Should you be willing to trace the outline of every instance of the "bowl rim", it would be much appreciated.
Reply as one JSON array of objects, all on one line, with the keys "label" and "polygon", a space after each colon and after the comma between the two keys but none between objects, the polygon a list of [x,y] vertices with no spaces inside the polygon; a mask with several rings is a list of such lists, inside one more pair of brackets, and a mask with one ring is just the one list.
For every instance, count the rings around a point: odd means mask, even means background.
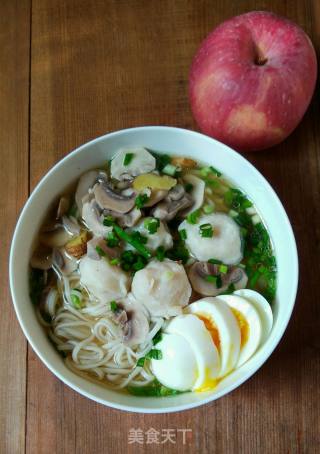
[{"label": "bowl rim", "polygon": [[[91,400],[112,408],[128,412],[157,414],[182,411],[200,407],[216,400],[230,393],[240,386],[257,372],[274,351],[282,338],[290,320],[294,307],[297,293],[299,277],[299,268],[297,246],[292,227],[287,214],[277,194],[268,181],[253,164],[235,150],[213,138],[199,132],[178,127],[154,125],[148,125],[122,129],[110,132],[97,137],[77,147],[62,158],[51,167],[41,178],[30,194],[20,213],[12,236],[9,259],[9,277],[11,297],[20,326],[27,340],[36,354],[50,371],[64,383],[75,391]],[[27,328],[20,311],[16,296],[14,277],[14,257],[15,245],[26,214],[35,194],[42,189],[50,175],[65,164],[67,160],[76,155],[82,150],[110,137],[115,137],[133,131],[141,132],[147,129],[157,132],[174,131],[178,133],[200,137],[223,148],[226,153],[241,160],[245,161],[251,172],[263,180],[282,214],[291,243],[293,260],[290,273],[292,281],[289,301],[291,306],[288,311],[280,329],[274,337],[273,341],[256,362],[253,367],[225,389],[210,395],[198,402],[186,403],[169,407],[153,408],[135,405],[129,406],[108,401],[108,399],[103,399],[75,384],[56,369],[37,346],[33,339],[32,333]]]}]

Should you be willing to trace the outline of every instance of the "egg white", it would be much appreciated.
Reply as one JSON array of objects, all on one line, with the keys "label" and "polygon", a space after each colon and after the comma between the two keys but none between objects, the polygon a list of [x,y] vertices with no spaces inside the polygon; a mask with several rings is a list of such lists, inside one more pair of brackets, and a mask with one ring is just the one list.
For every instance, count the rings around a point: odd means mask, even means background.
[{"label": "egg white", "polygon": [[241,345],[239,357],[237,364],[238,368],[247,361],[256,351],[260,344],[262,336],[262,324],[258,312],[250,302],[243,298],[237,295],[219,295],[219,299],[227,303],[231,309],[238,311],[246,325],[244,326],[246,335],[241,340]]},{"label": "egg white", "polygon": [[178,334],[188,341],[196,359],[198,370],[198,377],[192,389],[196,391],[214,387],[216,383],[216,379],[219,375],[220,371],[220,359],[218,351],[212,339],[203,322],[197,316],[190,314],[186,314],[177,316],[168,323],[166,330],[167,333]]},{"label": "egg white", "polygon": [[271,307],[267,300],[259,293],[253,290],[249,289],[240,289],[242,290],[237,290],[233,293],[244,298],[252,304],[258,312],[259,314],[262,325],[262,332],[261,343],[264,343],[267,339],[271,331],[273,324],[273,315]]},{"label": "egg white", "polygon": [[191,304],[185,308],[185,312],[204,317],[210,321],[217,330],[219,334],[219,350],[221,365],[219,377],[222,377],[229,373],[236,366],[239,357],[241,340],[240,329],[236,319],[228,305],[223,301],[214,297],[208,297],[199,300]]},{"label": "egg white", "polygon": [[167,334],[163,333],[161,341],[157,344],[156,348],[162,352],[162,359],[158,360],[154,359],[151,360],[151,368],[156,378],[164,385],[170,388],[182,391],[192,390],[198,378],[198,368],[195,355],[188,341],[184,337],[177,334]]}]

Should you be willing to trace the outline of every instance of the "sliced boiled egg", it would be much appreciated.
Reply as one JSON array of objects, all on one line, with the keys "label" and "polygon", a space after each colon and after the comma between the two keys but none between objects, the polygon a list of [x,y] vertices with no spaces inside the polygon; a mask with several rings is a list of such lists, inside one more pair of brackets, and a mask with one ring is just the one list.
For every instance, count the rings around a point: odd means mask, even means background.
[{"label": "sliced boiled egg", "polygon": [[219,299],[227,303],[236,319],[240,328],[241,337],[241,341],[239,358],[236,366],[239,367],[247,361],[255,352],[260,344],[262,336],[262,324],[258,313],[254,306],[247,300],[237,295],[219,295],[218,299]]},{"label": "sliced boiled egg", "polygon": [[161,341],[157,344],[157,348],[162,352],[162,359],[158,360],[154,359],[151,360],[151,369],[158,380],[164,385],[170,388],[182,391],[192,390],[198,378],[198,368],[196,358],[189,342],[184,337],[177,334],[167,334],[163,333]]},{"label": "sliced boiled egg", "polygon": [[215,387],[217,383],[217,378],[220,373],[220,357],[216,346],[206,327],[204,322],[195,315],[189,314],[180,315],[172,319],[168,324],[166,330],[167,333],[179,335],[185,339],[189,344],[193,352],[196,359],[198,371],[198,377],[191,390],[200,391],[208,390]]},{"label": "sliced boiled egg", "polygon": [[242,289],[234,292],[234,294],[244,298],[252,304],[259,314],[262,325],[262,334],[261,343],[264,343],[268,337],[271,331],[273,324],[273,315],[270,304],[268,302],[261,294],[253,290],[249,289]]},{"label": "sliced boiled egg", "polygon": [[215,297],[208,297],[197,301],[189,305],[185,308],[185,312],[193,314],[203,321],[207,330],[216,346],[220,355],[221,365],[219,377],[222,377],[229,373],[236,365],[239,358],[241,338],[240,329],[235,317],[227,303]]}]

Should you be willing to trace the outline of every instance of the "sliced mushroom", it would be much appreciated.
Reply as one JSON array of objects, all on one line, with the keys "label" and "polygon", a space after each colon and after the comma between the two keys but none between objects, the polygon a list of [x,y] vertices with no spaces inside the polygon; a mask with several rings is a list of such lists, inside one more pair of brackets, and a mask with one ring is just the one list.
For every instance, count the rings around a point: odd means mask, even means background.
[{"label": "sliced mushroom", "polygon": [[47,270],[51,268],[52,264],[52,249],[45,246],[39,246],[34,252],[31,258],[30,263],[31,267],[34,268],[43,270]]},{"label": "sliced mushroom", "polygon": [[63,225],[70,234],[74,235],[78,235],[80,232],[80,227],[76,219],[63,215],[62,217],[62,221]]},{"label": "sliced mushroom", "polygon": [[185,193],[185,189],[184,188],[181,184],[178,184],[170,190],[167,195],[166,200],[170,202],[179,200],[183,197]]},{"label": "sliced mushroom", "polygon": [[110,210],[105,210],[104,212],[104,216],[109,215],[111,216],[118,221],[119,225],[123,227],[132,227],[137,224],[137,223],[140,219],[142,215],[142,214],[141,210],[136,207],[134,207],[131,211],[125,214],[118,213]]},{"label": "sliced mushroom", "polygon": [[133,195],[127,196],[114,192],[109,185],[105,182],[100,181],[93,188],[93,192],[95,196],[96,201],[101,209],[106,209],[114,211],[123,214],[128,212],[134,207],[135,203],[135,199]]},{"label": "sliced mushroom", "polygon": [[147,312],[143,305],[139,304],[131,294],[127,299],[120,303],[119,304],[119,310],[125,310],[126,315],[127,319],[123,324],[123,342],[125,345],[132,346],[137,345],[143,343],[146,339],[149,332],[149,324]]},{"label": "sliced mushroom", "polygon": [[[241,289],[246,287],[248,278],[243,268],[232,266],[228,268],[228,272],[224,274],[219,273],[219,265],[212,264],[207,262],[196,262],[188,269],[188,276],[194,290],[200,294],[206,296],[215,296],[224,293],[232,283],[236,289]],[[222,282],[219,289],[214,282],[208,282],[206,279],[207,276],[215,276],[219,274]]]},{"label": "sliced mushroom", "polygon": [[62,226],[58,224],[52,229],[52,230],[44,232],[41,233],[39,238],[40,242],[40,243],[52,248],[55,248],[64,246],[72,237],[72,235]]},{"label": "sliced mushroom", "polygon": [[183,177],[185,182],[192,184],[192,189],[190,193],[189,193],[193,200],[193,203],[190,208],[183,212],[183,216],[185,216],[194,211],[198,209],[202,206],[204,200],[205,186],[205,182],[201,179],[192,174],[188,174]]},{"label": "sliced mushroom", "polygon": [[153,189],[155,190],[150,190],[149,200],[145,203],[144,207],[149,208],[147,207],[151,207],[155,205],[162,200],[167,196],[168,192],[167,190],[161,190]]},{"label": "sliced mushroom", "polygon": [[158,219],[167,221],[172,220],[176,216],[178,212],[187,208],[192,204],[192,199],[190,195],[186,193],[182,185],[178,184],[169,191],[167,196],[165,200],[157,205],[152,211],[152,215]]},{"label": "sliced mushroom", "polygon": [[70,200],[68,197],[62,196],[59,201],[59,202],[56,215],[57,219],[61,218],[62,216],[66,214],[69,208],[70,204]]},{"label": "sliced mushroom", "polygon": [[75,271],[76,270],[78,266],[77,261],[75,258],[69,256],[66,252],[64,248],[55,248],[53,251],[53,265],[55,269],[59,274],[68,275]]},{"label": "sliced mushroom", "polygon": [[90,231],[96,236],[106,236],[112,229],[112,227],[105,226],[103,225],[100,213],[99,208],[94,198],[90,201],[83,204],[82,215],[83,220]]},{"label": "sliced mushroom", "polygon": [[75,200],[80,213],[81,213],[82,209],[82,201],[83,197],[87,194],[90,188],[92,188],[96,181],[98,177],[99,173],[95,170],[91,170],[82,175],[79,180],[76,191],[75,196]]},{"label": "sliced mushroom", "polygon": [[120,249],[118,248],[109,248],[106,243],[105,239],[101,237],[93,237],[87,244],[87,256],[92,259],[95,260],[99,260],[101,259],[101,255],[97,252],[98,247],[99,248],[105,253],[107,257],[112,258],[116,258],[120,256]]},{"label": "sliced mushroom", "polygon": [[119,190],[127,189],[127,188],[131,187],[133,179],[133,178],[131,175],[127,174],[123,174],[122,177],[123,178],[122,181],[118,181],[116,184],[116,188]]},{"label": "sliced mushroom", "polygon": [[[128,175],[132,176],[136,176],[144,173],[148,173],[154,170],[156,166],[156,161],[153,155],[144,148],[138,148],[134,149],[123,149],[118,152],[114,157],[111,162],[111,177],[120,180],[127,179]],[[128,156],[130,153],[130,162],[126,164],[126,155]]]}]

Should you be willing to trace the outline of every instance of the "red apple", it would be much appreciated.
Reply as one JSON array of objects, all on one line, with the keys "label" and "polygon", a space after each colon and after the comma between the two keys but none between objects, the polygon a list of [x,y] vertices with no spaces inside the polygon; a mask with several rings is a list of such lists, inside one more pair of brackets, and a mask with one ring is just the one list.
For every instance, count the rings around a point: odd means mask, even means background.
[{"label": "red apple", "polygon": [[239,150],[257,150],[266,148],[281,142],[291,133],[301,120],[310,102],[314,91],[317,73],[317,64],[315,50],[309,38],[300,27],[286,19],[265,11],[245,13],[221,24],[205,39],[195,56],[191,67],[189,89],[191,105],[194,117],[203,132]]}]

